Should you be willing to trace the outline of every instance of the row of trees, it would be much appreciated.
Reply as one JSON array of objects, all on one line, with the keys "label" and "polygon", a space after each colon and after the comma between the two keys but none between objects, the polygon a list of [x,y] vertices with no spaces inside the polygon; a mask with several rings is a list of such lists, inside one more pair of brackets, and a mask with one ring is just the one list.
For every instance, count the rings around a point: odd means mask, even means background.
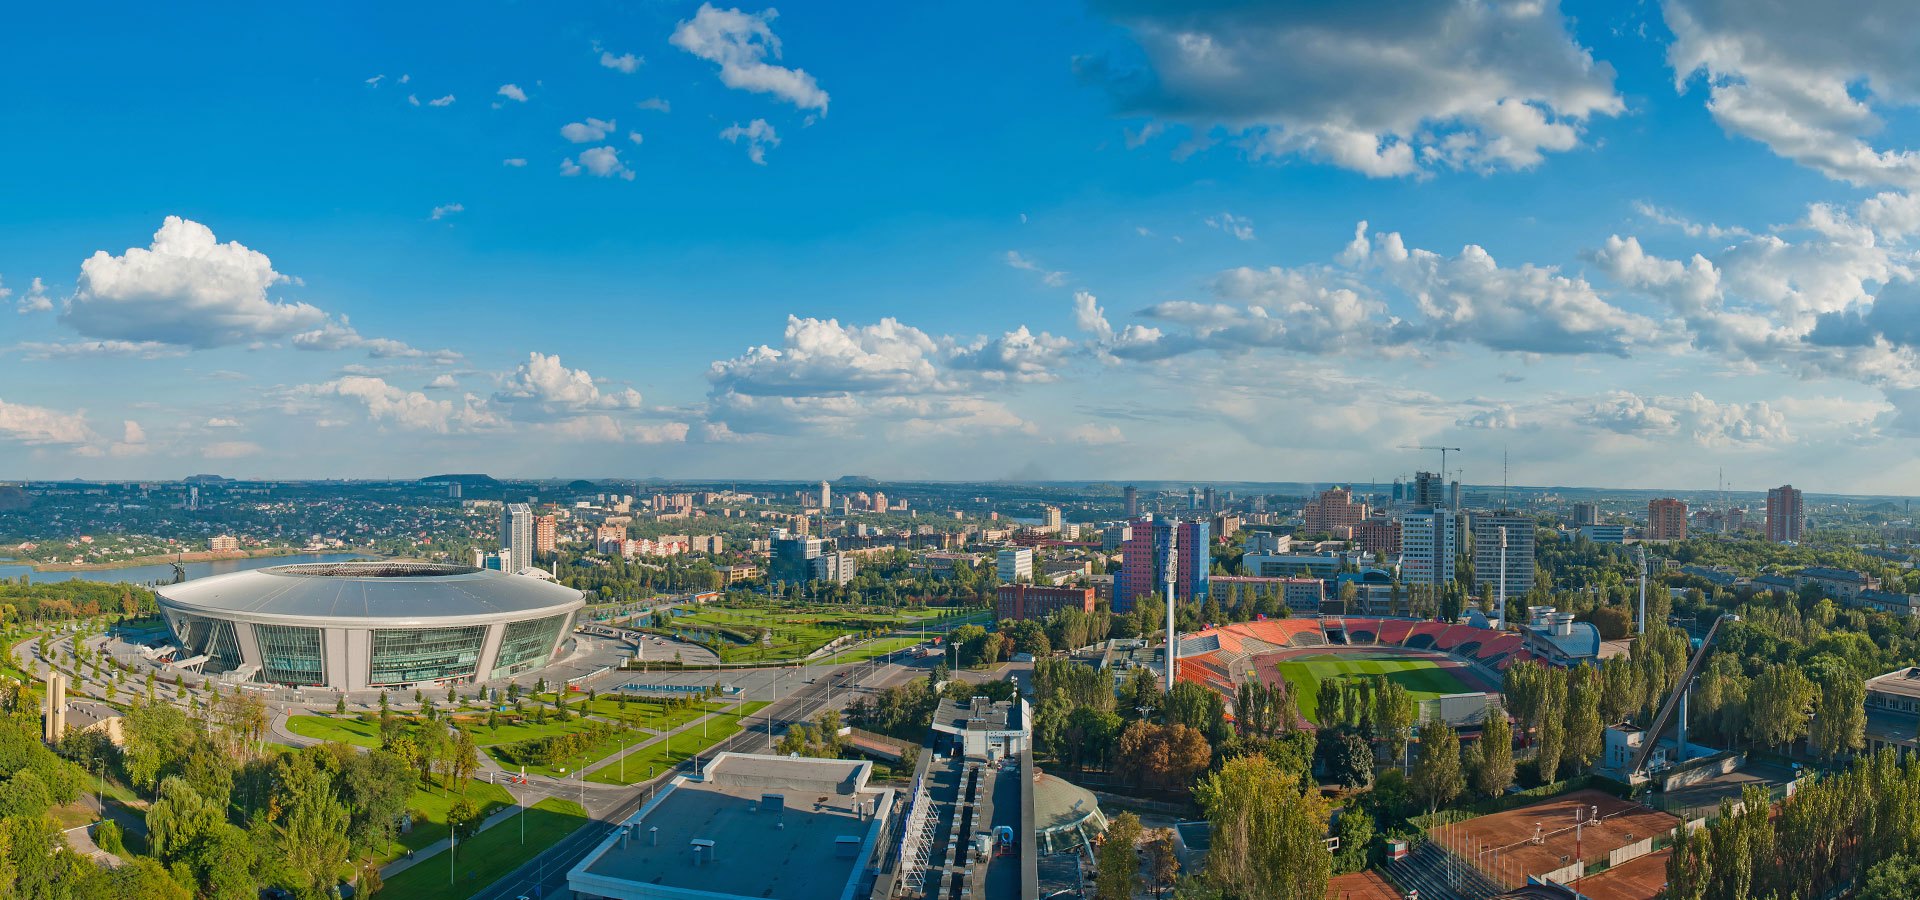
[{"label": "row of trees", "polygon": [[1766,789],[1749,786],[1739,802],[1724,801],[1717,819],[1708,827],[1679,837],[1668,864],[1669,896],[1673,900],[1734,900],[1822,896],[1889,862],[1881,881],[1891,883],[1920,849],[1920,758],[1899,759],[1891,750],[1858,759],[1846,770],[1803,784],[1773,813]]}]

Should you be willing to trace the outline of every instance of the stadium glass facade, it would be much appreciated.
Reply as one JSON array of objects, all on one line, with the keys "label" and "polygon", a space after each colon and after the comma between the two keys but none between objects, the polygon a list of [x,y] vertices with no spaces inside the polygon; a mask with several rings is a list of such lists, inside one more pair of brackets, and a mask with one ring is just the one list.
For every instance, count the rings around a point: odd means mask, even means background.
[{"label": "stadium glass facade", "polygon": [[487,631],[486,625],[437,628],[374,629],[369,679],[370,686],[399,685],[474,677]]},{"label": "stadium glass facade", "polygon": [[261,651],[263,674],[268,682],[301,686],[319,686],[325,684],[321,632],[318,628],[261,624],[253,627]]},{"label": "stadium glass facade", "polygon": [[490,678],[507,678],[543,664],[547,661],[570,616],[565,614],[543,619],[510,623],[506,628]]}]

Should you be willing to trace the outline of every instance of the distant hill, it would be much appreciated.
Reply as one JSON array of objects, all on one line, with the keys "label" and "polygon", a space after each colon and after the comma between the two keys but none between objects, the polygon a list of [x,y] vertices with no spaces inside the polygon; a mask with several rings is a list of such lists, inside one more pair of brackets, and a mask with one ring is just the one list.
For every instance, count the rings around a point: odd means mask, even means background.
[{"label": "distant hill", "polygon": [[473,488],[480,489],[501,487],[501,482],[485,474],[469,473],[471,474],[446,474],[431,476],[419,479],[420,483],[458,483],[465,489]]},{"label": "distant hill", "polygon": [[880,480],[868,476],[846,475],[831,481],[833,487],[847,488],[865,488],[879,486],[883,484]]},{"label": "distant hill", "polygon": [[594,482],[582,479],[569,482],[566,486],[566,490],[573,493],[583,493],[598,492],[599,486]]},{"label": "distant hill", "polygon": [[233,480],[222,476],[211,474],[195,474],[182,479],[184,483],[194,484],[195,483],[224,483]]}]

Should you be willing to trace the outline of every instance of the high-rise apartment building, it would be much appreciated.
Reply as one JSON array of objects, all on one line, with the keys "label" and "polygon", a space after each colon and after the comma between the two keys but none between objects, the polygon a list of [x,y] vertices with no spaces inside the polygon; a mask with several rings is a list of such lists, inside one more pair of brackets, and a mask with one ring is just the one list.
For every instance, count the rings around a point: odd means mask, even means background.
[{"label": "high-rise apartment building", "polygon": [[823,480],[819,484],[820,508],[824,511],[830,510],[832,505],[831,487],[829,482]]},{"label": "high-rise apartment building", "polygon": [[1125,517],[1130,520],[1138,517],[1140,513],[1139,508],[1138,492],[1136,486],[1128,485],[1123,488],[1123,501]]},{"label": "high-rise apartment building", "polygon": [[1369,509],[1366,503],[1354,503],[1350,489],[1336,487],[1323,492],[1306,504],[1303,509],[1303,532],[1310,534],[1328,533],[1358,525],[1368,517]]},{"label": "high-rise apartment building", "polygon": [[1056,533],[1061,530],[1063,522],[1061,509],[1055,506],[1046,506],[1043,510],[1043,528]]},{"label": "high-rise apartment building", "polygon": [[1599,524],[1599,512],[1597,503],[1589,502],[1579,502],[1574,504],[1572,524],[1576,527],[1594,525]]},{"label": "high-rise apartment building", "polygon": [[555,550],[556,541],[557,521],[554,515],[549,514],[536,517],[534,521],[534,552],[543,557],[551,556]]},{"label": "high-rise apartment building", "polygon": [[532,566],[534,549],[534,516],[529,505],[525,503],[511,503],[504,506],[502,515],[500,535],[502,570],[510,574],[514,574]]},{"label": "high-rise apartment building", "polygon": [[1144,518],[1131,523],[1129,537],[1124,546],[1121,573],[1115,581],[1113,608],[1115,612],[1130,612],[1138,598],[1163,591],[1166,560],[1169,549],[1173,550],[1175,567],[1175,598],[1181,602],[1203,602],[1209,594],[1211,532],[1208,520],[1180,521],[1169,518]]},{"label": "high-rise apartment building", "polygon": [[1649,501],[1648,514],[1648,527],[1645,535],[1647,540],[1670,541],[1686,540],[1687,536],[1688,516],[1688,508],[1686,502],[1673,498],[1660,498]]},{"label": "high-rise apartment building", "polygon": [[[1500,511],[1492,514],[1471,516],[1474,541],[1474,587],[1476,591],[1491,590],[1499,600],[1504,571],[1504,595],[1508,597],[1521,596],[1530,591],[1534,584],[1535,568],[1535,523],[1532,518],[1508,511]],[[1504,532],[1504,551],[1501,545]]]},{"label": "high-rise apartment building", "polygon": [[1448,506],[1445,494],[1445,484],[1440,475],[1429,472],[1416,473],[1409,500],[1414,507],[1422,509],[1436,509]]},{"label": "high-rise apartment building", "polygon": [[1789,485],[1769,490],[1766,513],[1766,535],[1768,540],[1775,543],[1796,542],[1801,539],[1804,517],[1802,492]]},{"label": "high-rise apartment building", "polygon": [[1446,508],[1426,508],[1404,514],[1401,521],[1402,583],[1444,587],[1455,579],[1457,539],[1457,514]]},{"label": "high-rise apartment building", "polygon": [[1029,548],[1002,548],[997,555],[997,575],[999,583],[1006,584],[1025,582],[1029,583],[1033,582],[1033,551]]}]

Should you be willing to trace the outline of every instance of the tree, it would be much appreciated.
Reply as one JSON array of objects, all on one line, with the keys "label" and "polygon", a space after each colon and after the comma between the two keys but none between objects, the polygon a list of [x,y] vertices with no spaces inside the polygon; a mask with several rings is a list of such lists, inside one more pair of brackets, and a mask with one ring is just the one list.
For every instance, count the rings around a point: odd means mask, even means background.
[{"label": "tree", "polygon": [[1317,735],[1317,753],[1326,778],[1331,782],[1350,789],[1364,788],[1371,780],[1374,757],[1370,744],[1356,732],[1345,728],[1333,729],[1321,729]]},{"label": "tree", "polygon": [[1798,666],[1777,663],[1770,666],[1755,678],[1749,693],[1748,725],[1749,737],[1763,746],[1780,747],[1804,735],[1808,726],[1807,712],[1814,696],[1814,687]]},{"label": "tree", "polygon": [[1368,866],[1369,848],[1375,832],[1374,818],[1358,804],[1352,804],[1339,813],[1336,831],[1340,846],[1334,861],[1334,871],[1342,874],[1361,871]]},{"label": "tree", "polygon": [[1113,818],[1096,854],[1096,900],[1133,900],[1138,886],[1140,865],[1135,848],[1143,830],[1138,817],[1132,813],[1121,813]]},{"label": "tree", "polygon": [[331,896],[338,873],[345,867],[350,850],[348,813],[333,793],[328,772],[318,764],[317,747],[286,755],[274,762],[275,782],[271,808],[278,814],[271,817],[273,847],[294,882],[290,885],[299,897],[320,900]]},{"label": "tree", "polygon": [[1425,804],[1430,812],[1451,802],[1464,789],[1464,779],[1461,767],[1460,743],[1456,732],[1445,721],[1436,721],[1423,727],[1421,735],[1421,756],[1412,775],[1412,783],[1415,796]]},{"label": "tree", "polygon": [[1891,857],[1875,865],[1867,872],[1864,886],[1857,900],[1908,900],[1920,896],[1920,862],[1915,857],[1902,855]]},{"label": "tree", "polygon": [[111,819],[103,819],[95,828],[94,841],[105,852],[116,855],[123,855],[126,853],[121,832],[117,823]]},{"label": "tree", "polygon": [[1498,796],[1513,782],[1515,771],[1512,749],[1512,733],[1511,726],[1504,711],[1490,707],[1483,726],[1478,764],[1473,773],[1473,789],[1492,798]]},{"label": "tree", "polygon": [[1604,728],[1600,716],[1599,700],[1601,685],[1598,672],[1590,666],[1582,665],[1567,671],[1566,742],[1564,765],[1575,771],[1583,770],[1603,751]]},{"label": "tree", "polygon": [[449,827],[460,840],[469,839],[475,832],[481,820],[480,811],[477,805],[467,797],[461,796],[450,805],[447,815]]},{"label": "tree", "polygon": [[192,850],[212,836],[225,821],[224,809],[215,806],[200,795],[181,777],[168,777],[161,783],[158,798],[151,806],[147,818],[151,856],[168,865],[184,860]]},{"label": "tree", "polygon": [[1285,775],[1273,761],[1263,756],[1244,756],[1230,760],[1196,786],[1196,796],[1212,827],[1205,880],[1224,897],[1242,900],[1324,900],[1333,860],[1323,841],[1328,821],[1328,808],[1309,784]]},{"label": "tree", "polygon": [[1147,854],[1147,866],[1156,896],[1160,896],[1163,890],[1172,888],[1179,874],[1180,865],[1174,846],[1172,829],[1158,829],[1146,846]]},{"label": "tree", "polygon": [[1811,725],[1811,737],[1816,751],[1829,760],[1846,753],[1858,750],[1864,746],[1864,731],[1866,723],[1864,681],[1850,669],[1843,666],[1833,666],[1823,674],[1814,696],[1814,716]]}]

